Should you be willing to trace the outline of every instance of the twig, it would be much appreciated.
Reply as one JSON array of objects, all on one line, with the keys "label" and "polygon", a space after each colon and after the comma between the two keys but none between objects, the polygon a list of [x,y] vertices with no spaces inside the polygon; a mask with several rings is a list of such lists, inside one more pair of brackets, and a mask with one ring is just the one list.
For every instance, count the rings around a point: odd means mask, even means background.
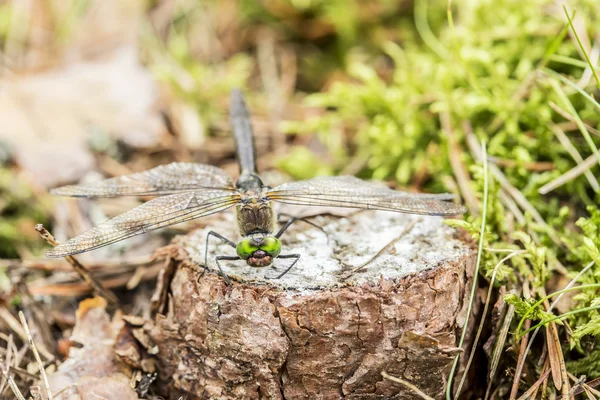
[{"label": "twig", "polygon": [[384,371],[381,374],[383,378],[403,385],[409,388],[410,389],[423,399],[428,400],[434,400],[434,399],[423,392],[417,387],[409,382],[406,381],[400,378],[395,377],[388,374]]},{"label": "twig", "polygon": [[[21,268],[51,272],[73,272],[73,267],[64,260],[60,259],[2,259],[0,262],[0,268],[15,269],[21,269]],[[124,260],[101,260],[95,261],[86,265],[86,270],[90,271],[100,270],[103,272],[108,271],[113,272],[121,270],[128,270],[135,269],[141,266],[146,266],[154,262],[149,256],[143,256]]]},{"label": "twig", "polygon": [[52,395],[44,366],[42,362],[38,351],[32,336],[28,325],[24,315],[22,311],[19,311],[19,317],[27,335],[28,341],[40,370],[40,375],[41,373],[43,383],[44,383],[47,396],[49,400],[54,400]]},{"label": "twig", "polygon": [[[79,274],[82,279],[92,287],[96,294],[106,299],[108,303],[114,306],[118,306],[119,302],[117,297],[109,290],[103,287],[102,283],[95,278],[80,262],[72,256],[66,256],[65,259],[72,265],[74,270]],[[44,228],[42,224],[36,224],[35,229],[50,245],[55,246],[59,244],[50,233]]]},{"label": "twig", "polygon": [[527,170],[530,171],[540,172],[553,170],[555,166],[553,162],[545,162],[541,161],[535,162],[526,162],[522,164],[514,160],[510,159],[495,157],[489,157],[490,162],[498,165],[503,167],[512,168],[521,166]]},{"label": "twig", "polygon": [[[40,284],[32,283],[29,288],[32,294],[37,295],[66,296],[74,296],[88,294],[92,288],[86,283],[78,282],[76,283]],[[130,274],[121,274],[123,275],[99,280],[105,288],[114,288],[126,286],[131,279]],[[143,271],[142,281],[146,281],[157,277],[162,265],[153,265],[153,266]]]}]

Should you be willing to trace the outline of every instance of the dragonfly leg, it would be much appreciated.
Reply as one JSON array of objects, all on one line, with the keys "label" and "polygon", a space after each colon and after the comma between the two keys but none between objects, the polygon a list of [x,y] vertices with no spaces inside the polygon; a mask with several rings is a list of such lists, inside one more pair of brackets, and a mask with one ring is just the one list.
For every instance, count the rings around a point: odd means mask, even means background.
[{"label": "dragonfly leg", "polygon": [[221,274],[224,278],[228,286],[230,286],[231,282],[229,278],[224,272],[221,267],[220,262],[221,261],[232,261],[241,260],[241,258],[237,256],[216,256],[215,259],[216,263]]},{"label": "dragonfly leg", "polygon": [[287,255],[279,255],[278,258],[280,259],[284,258],[283,259],[293,258],[295,259],[281,274],[276,277],[272,278],[265,278],[268,279],[279,279],[281,278],[291,270],[301,257],[300,254],[289,254]]},{"label": "dragonfly leg", "polygon": [[296,221],[302,221],[322,231],[325,235],[327,239],[328,244],[329,242],[329,237],[327,233],[323,228],[311,221],[305,218],[295,217],[291,217],[277,233],[274,237],[278,238]]},{"label": "dragonfly leg", "polygon": [[200,279],[208,269],[207,257],[208,253],[208,245],[210,237],[213,236],[217,238],[222,240],[234,248],[236,247],[236,244],[232,241],[225,237],[214,231],[209,231],[209,232],[206,238],[205,245],[205,253],[203,270],[201,274],[199,275],[198,280],[199,281]]}]

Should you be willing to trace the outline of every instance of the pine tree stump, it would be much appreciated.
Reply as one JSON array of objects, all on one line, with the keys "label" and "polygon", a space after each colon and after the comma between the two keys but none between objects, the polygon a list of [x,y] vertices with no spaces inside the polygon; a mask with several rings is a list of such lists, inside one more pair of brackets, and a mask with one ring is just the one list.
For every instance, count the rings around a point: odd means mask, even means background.
[{"label": "pine tree stump", "polygon": [[[199,278],[203,263],[206,234],[212,229],[236,241],[233,215],[224,214],[214,218],[206,228],[177,238],[167,250],[172,260],[171,269],[165,276],[159,313],[147,331],[154,342],[159,370],[159,382],[166,396],[174,400],[183,395],[188,399],[405,399],[421,398],[405,386],[382,378],[382,372],[405,379],[433,398],[442,398],[445,382],[454,357],[461,350],[456,347],[465,318],[476,253],[472,245],[461,240],[456,230],[444,224],[442,218],[367,211],[341,218],[318,216],[312,220],[328,233],[329,243],[324,233],[302,222],[296,222],[282,238],[282,254],[299,253],[303,256],[295,267],[280,280],[265,279],[275,276],[286,268],[290,260],[277,259],[274,266],[261,269],[249,267],[242,261],[224,263],[223,268],[233,281],[229,288],[216,270],[214,255],[235,255],[235,249],[211,239],[209,250],[209,271]],[[361,270],[356,268],[370,260]]]}]

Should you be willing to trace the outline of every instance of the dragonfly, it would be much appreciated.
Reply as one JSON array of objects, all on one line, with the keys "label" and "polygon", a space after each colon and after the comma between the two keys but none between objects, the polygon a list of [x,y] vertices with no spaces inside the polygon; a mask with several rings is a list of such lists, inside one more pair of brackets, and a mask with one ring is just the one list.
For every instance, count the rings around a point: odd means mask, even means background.
[{"label": "dragonfly", "polygon": [[49,257],[64,257],[89,251],[147,232],[235,208],[237,228],[241,239],[237,243],[214,231],[208,232],[205,245],[205,272],[207,268],[208,243],[211,237],[221,240],[236,250],[236,255],[215,255],[215,262],[221,274],[229,281],[221,266],[221,262],[242,260],[252,267],[261,268],[273,265],[275,259],[289,259],[293,261],[275,279],[283,277],[301,258],[301,254],[281,254],[282,248],[280,238],[293,223],[304,218],[291,218],[277,230],[277,217],[273,202],[307,206],[323,206],[387,211],[434,216],[449,216],[462,214],[467,211],[464,206],[451,202],[453,194],[428,194],[397,191],[377,183],[362,180],[353,176],[328,176],[286,183],[273,187],[265,185],[257,172],[255,144],[251,122],[242,91],[232,90],[230,105],[230,119],[236,144],[240,175],[235,181],[223,170],[211,165],[177,162],[156,167],[147,171],[106,179],[95,183],[63,186],[50,191],[54,195],[91,198],[126,196],[152,196],[156,197],[85,232],[53,248],[45,254]]}]

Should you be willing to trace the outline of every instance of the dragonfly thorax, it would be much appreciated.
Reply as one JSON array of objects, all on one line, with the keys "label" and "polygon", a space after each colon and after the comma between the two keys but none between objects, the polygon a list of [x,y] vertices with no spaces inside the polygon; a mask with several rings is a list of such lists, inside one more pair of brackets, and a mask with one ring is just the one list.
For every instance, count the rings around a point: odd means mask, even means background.
[{"label": "dragonfly thorax", "polygon": [[281,243],[275,236],[256,234],[244,238],[237,244],[236,249],[238,256],[247,262],[247,264],[253,267],[264,267],[269,266],[273,263],[273,259],[279,255],[281,251]]},{"label": "dragonfly thorax", "polygon": [[266,187],[259,189],[253,189],[247,190],[241,193],[240,199],[236,209],[238,229],[242,237],[257,233],[266,234],[270,234],[274,231],[276,218],[272,203],[265,193],[270,189]]}]

